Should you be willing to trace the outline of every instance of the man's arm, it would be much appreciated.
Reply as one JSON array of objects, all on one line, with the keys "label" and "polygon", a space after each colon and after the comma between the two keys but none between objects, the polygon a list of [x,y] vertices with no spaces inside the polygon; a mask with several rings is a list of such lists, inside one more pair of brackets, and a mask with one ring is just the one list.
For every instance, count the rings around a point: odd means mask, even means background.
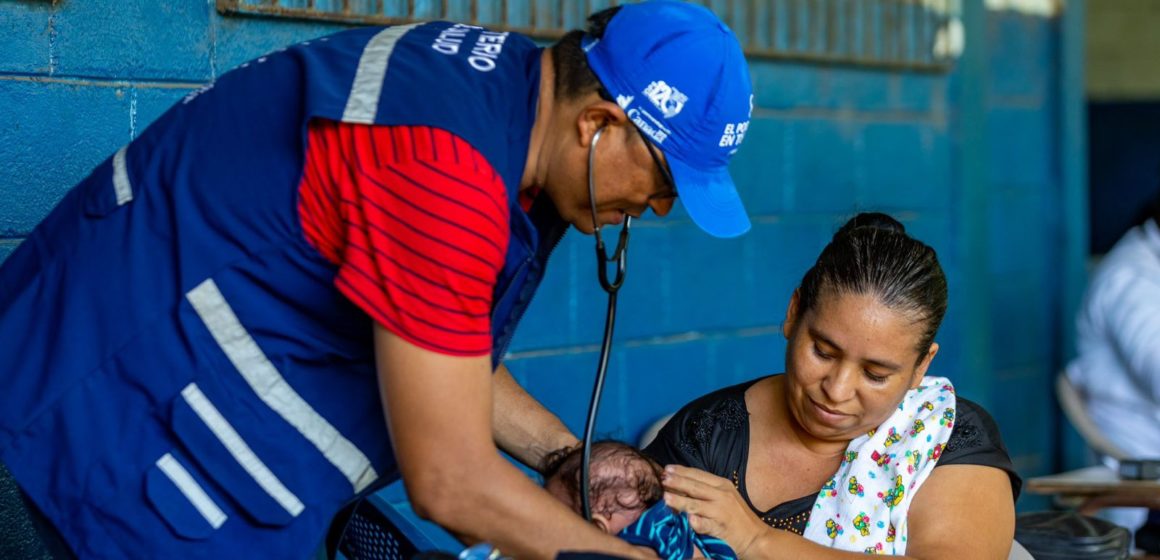
[{"label": "man's arm", "polygon": [[1121,270],[1124,274],[1114,286],[1104,286],[1100,296],[1102,311],[1105,315],[1109,334],[1119,354],[1126,363],[1132,376],[1132,381],[1154,400],[1160,400],[1160,328],[1160,292],[1153,279],[1144,279]]},{"label": "man's arm", "polygon": [[492,378],[493,392],[493,433],[496,445],[523,463],[537,469],[545,455],[559,449],[576,445],[579,441],[558,418],[546,409],[522,388],[504,365],[500,364]]},{"label": "man's arm", "polygon": [[374,336],[381,395],[403,480],[416,513],[441,525],[468,542],[486,541],[497,545],[505,554],[519,558],[552,558],[561,550],[601,551],[628,557],[640,557],[641,551],[600,531],[558,502],[499,454],[492,438],[493,383],[489,356],[455,357],[428,351],[407,342],[376,323]]}]

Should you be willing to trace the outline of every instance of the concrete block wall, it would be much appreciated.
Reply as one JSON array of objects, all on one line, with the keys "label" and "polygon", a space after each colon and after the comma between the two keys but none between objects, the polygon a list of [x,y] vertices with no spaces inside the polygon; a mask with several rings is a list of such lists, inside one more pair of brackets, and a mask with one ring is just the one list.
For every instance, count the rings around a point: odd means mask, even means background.
[{"label": "concrete block wall", "polygon": [[[782,371],[785,344],[780,327],[791,292],[834,231],[853,213],[863,210],[890,211],[937,250],[950,279],[951,307],[938,339],[943,347],[931,373],[951,377],[964,395],[986,405],[998,419],[1016,461],[1026,475],[1047,471],[1052,455],[1049,379],[1057,361],[1055,293],[1059,282],[1052,248],[1060,234],[1057,144],[1057,18],[988,11],[986,21],[986,119],[966,121],[955,116],[965,103],[960,82],[981,79],[956,67],[950,74],[897,72],[752,60],[757,103],[748,137],[732,168],[754,220],[753,232],[736,240],[713,240],[696,229],[679,207],[668,219],[643,219],[633,231],[628,280],[620,297],[619,321],[598,433],[634,441],[650,422],[711,389]],[[219,16],[210,0],[100,0],[54,3],[28,0],[0,4],[0,91],[0,226],[1,262],[72,184],[140,131],[180,97],[240,63],[281,46],[336,31],[340,26]],[[591,238],[572,233],[559,247],[544,285],[519,330],[507,363],[529,390],[577,431],[582,428],[604,319],[605,297],[596,280]],[[966,183],[963,137],[984,137],[987,172],[981,181]],[[976,216],[958,209],[980,189],[988,191],[986,214]],[[978,348],[990,353],[985,372],[968,368]],[[987,270],[978,270],[969,253],[982,247]],[[966,243],[972,225],[989,234],[979,243]],[[980,280],[994,283],[989,292],[968,289]]]}]

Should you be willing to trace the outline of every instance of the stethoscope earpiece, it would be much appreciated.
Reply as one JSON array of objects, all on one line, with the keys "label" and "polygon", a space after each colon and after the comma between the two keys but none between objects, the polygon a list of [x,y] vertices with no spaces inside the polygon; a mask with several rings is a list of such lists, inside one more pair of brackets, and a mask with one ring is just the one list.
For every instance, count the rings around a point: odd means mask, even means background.
[{"label": "stethoscope earpiece", "polygon": [[[616,247],[611,257],[607,255],[606,249],[602,237],[602,227],[599,223],[596,206],[594,163],[595,149],[606,127],[603,126],[595,132],[589,149],[588,162],[588,184],[591,210],[596,246],[598,275],[602,288],[611,295],[615,294],[623,284],[626,270],[627,252],[627,244],[632,220],[632,216],[626,215],[624,223],[620,231]],[[614,278],[611,282],[608,277],[607,264],[616,262],[616,273]]]}]

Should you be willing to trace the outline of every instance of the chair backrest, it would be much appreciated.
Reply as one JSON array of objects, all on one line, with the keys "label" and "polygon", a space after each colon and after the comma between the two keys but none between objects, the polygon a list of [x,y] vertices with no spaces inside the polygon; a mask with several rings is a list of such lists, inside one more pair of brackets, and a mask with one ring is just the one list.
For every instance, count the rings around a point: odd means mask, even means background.
[{"label": "chair backrest", "polygon": [[663,428],[674,415],[675,414],[669,414],[660,418],[651,424],[642,434],[638,442],[638,448],[642,449],[648,446],[657,436],[661,428]]},{"label": "chair backrest", "polygon": [[1063,371],[1057,375],[1055,384],[1057,398],[1066,417],[1076,429],[1084,440],[1096,453],[1119,460],[1125,459],[1128,455],[1106,438],[1088,414],[1081,394],[1068,378],[1066,371]]},{"label": "chair backrest", "polygon": [[1013,541],[1011,549],[1009,553],[1008,560],[1035,560],[1034,558],[1026,548],[1021,545],[1018,541]]},{"label": "chair backrest", "polygon": [[444,529],[433,523],[419,518],[411,508],[401,481],[396,481],[362,500],[343,529],[336,556],[336,560],[407,560],[422,552],[445,551],[453,555],[463,549],[464,545]]}]

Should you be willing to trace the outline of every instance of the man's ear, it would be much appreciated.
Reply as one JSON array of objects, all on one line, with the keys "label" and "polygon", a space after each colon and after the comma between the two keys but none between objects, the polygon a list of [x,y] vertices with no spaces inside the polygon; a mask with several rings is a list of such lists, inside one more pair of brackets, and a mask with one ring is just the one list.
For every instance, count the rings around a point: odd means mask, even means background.
[{"label": "man's ear", "polygon": [[585,148],[589,147],[593,137],[598,130],[609,125],[625,125],[630,123],[624,111],[615,103],[598,98],[594,101],[588,102],[581,107],[577,117],[577,126],[578,136],[581,146]]},{"label": "man's ear", "polygon": [[782,327],[783,336],[788,340],[796,325],[796,323],[799,318],[798,311],[800,296],[800,288],[794,290],[787,308],[785,320]]}]

